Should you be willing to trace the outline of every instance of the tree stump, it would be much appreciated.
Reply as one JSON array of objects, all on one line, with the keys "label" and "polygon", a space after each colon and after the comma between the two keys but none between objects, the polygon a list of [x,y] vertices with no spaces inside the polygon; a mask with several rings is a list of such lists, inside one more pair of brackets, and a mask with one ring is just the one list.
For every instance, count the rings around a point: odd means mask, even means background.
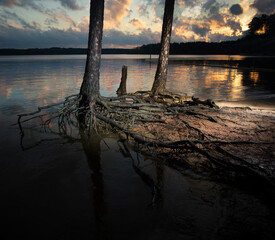
[{"label": "tree stump", "polygon": [[126,95],[127,93],[126,87],[127,73],[127,66],[123,65],[122,70],[122,75],[120,85],[116,92],[118,96]]}]

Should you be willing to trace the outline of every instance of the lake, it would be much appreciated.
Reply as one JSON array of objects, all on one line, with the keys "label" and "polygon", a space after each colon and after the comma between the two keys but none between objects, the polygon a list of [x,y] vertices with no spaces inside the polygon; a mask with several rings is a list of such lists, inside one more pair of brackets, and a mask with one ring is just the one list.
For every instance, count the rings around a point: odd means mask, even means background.
[{"label": "lake", "polygon": [[[152,201],[154,196],[151,189],[132,164],[133,159],[122,154],[119,147],[117,136],[111,133],[103,133],[99,136],[95,134],[88,143],[76,129],[72,137],[44,131],[39,125],[25,125],[25,136],[21,136],[18,126],[12,126],[17,120],[17,114],[34,111],[37,107],[61,101],[66,96],[78,93],[82,80],[85,64],[85,56],[81,55],[52,56],[0,56],[0,208],[2,223],[0,231],[1,239],[82,239],[241,239],[250,238],[273,239],[275,232],[275,216],[274,195],[267,191],[264,186],[256,183],[243,182],[219,181],[198,175],[188,170],[180,172],[156,160],[130,150],[135,161],[140,161],[139,168],[162,188],[157,202]],[[217,56],[171,56],[169,65],[167,89],[206,99],[210,98],[221,101],[234,101],[275,97],[275,83],[274,58],[265,58],[238,56]],[[139,90],[150,90],[156,69],[157,56],[135,55],[103,55],[101,70],[101,95],[106,96],[115,95],[121,76],[122,65],[128,66],[127,91],[131,92]]]}]

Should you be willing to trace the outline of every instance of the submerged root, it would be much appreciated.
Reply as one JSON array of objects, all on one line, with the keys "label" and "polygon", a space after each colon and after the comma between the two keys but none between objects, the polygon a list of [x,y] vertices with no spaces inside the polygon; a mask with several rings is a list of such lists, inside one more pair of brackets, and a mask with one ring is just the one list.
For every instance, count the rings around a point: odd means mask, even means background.
[{"label": "submerged root", "polygon": [[[204,171],[208,169],[215,170],[216,173],[222,169],[231,172],[259,176],[274,184],[275,168],[274,158],[275,150],[274,146],[275,118],[250,114],[246,109],[236,109],[230,112],[221,109],[211,100],[202,101],[196,98],[189,99],[185,96],[171,93],[154,97],[147,91],[142,91],[117,97],[99,97],[86,108],[79,108],[79,95],[73,95],[66,98],[64,102],[41,107],[35,112],[17,115],[22,137],[24,133],[22,124],[37,118],[42,119],[42,125],[46,128],[51,128],[51,123],[57,120],[60,134],[65,135],[72,131],[72,128],[86,128],[89,136],[92,130],[108,126],[123,134],[130,144],[139,146],[139,150],[155,157],[165,159],[167,164],[178,162],[197,171]],[[54,112],[52,108],[59,106]],[[42,114],[42,110],[48,112]]]}]

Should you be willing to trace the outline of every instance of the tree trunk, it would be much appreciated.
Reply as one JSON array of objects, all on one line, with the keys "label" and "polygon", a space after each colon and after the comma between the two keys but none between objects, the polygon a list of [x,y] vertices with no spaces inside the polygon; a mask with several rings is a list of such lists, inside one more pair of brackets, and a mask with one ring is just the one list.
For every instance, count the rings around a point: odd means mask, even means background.
[{"label": "tree trunk", "polygon": [[166,90],[167,73],[168,67],[168,59],[170,48],[170,43],[172,28],[173,18],[174,6],[175,0],[166,0],[165,2],[165,6],[164,13],[162,30],[161,43],[161,50],[159,56],[157,69],[154,82],[151,90],[154,96],[159,94],[160,93],[164,93]]},{"label": "tree trunk", "polygon": [[80,106],[89,106],[89,103],[94,101],[94,99],[100,95],[100,87],[99,83],[100,69],[101,54],[102,46],[103,24],[104,12],[104,0],[91,0],[90,5],[90,20],[89,31],[88,50],[85,71],[80,91],[80,95],[82,98],[80,102]]}]

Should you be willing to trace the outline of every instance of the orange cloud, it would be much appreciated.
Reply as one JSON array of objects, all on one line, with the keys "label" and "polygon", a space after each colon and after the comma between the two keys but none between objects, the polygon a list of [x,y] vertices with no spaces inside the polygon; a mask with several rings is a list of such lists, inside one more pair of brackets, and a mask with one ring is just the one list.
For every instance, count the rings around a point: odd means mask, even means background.
[{"label": "orange cloud", "polygon": [[74,26],[76,25],[75,21],[71,18],[64,12],[59,12],[61,13],[57,13],[56,16],[58,18],[62,20],[67,23],[69,23],[69,24]]},{"label": "orange cloud", "polygon": [[105,14],[105,20],[104,24],[105,24],[104,28],[109,29],[115,27],[113,26],[119,27],[124,17],[128,15],[130,11],[129,8],[132,2],[132,0],[108,0],[106,1]]},{"label": "orange cloud", "polygon": [[139,19],[135,18],[131,20],[128,22],[136,28],[136,29],[141,30],[145,28],[145,27],[144,23]]},{"label": "orange cloud", "polygon": [[82,21],[78,23],[77,28],[82,32],[88,32],[89,30],[89,16],[85,16],[82,20]]},{"label": "orange cloud", "polygon": [[193,19],[191,19],[187,17],[183,17],[175,26],[173,30],[174,35],[178,38],[184,41],[204,41],[208,40],[207,36],[207,32],[210,30],[209,25],[209,23],[206,23],[199,20]]},{"label": "orange cloud", "polygon": [[216,20],[211,20],[210,29],[211,29],[211,33],[214,34],[220,34],[228,36],[232,36],[234,31],[232,29],[230,26],[226,26],[222,23],[221,23]]}]

